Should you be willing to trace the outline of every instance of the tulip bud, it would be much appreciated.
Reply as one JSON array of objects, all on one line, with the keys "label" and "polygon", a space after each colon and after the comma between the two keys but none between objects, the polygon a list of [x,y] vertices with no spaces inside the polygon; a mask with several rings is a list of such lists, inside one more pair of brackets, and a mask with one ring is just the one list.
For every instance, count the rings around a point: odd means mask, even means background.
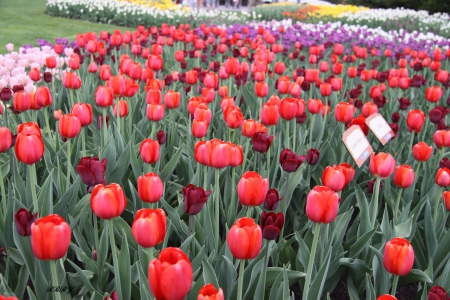
[{"label": "tulip bud", "polygon": [[156,138],[159,144],[161,145],[165,144],[166,140],[166,135],[164,131],[163,130],[159,130],[156,134]]},{"label": "tulip bud", "polygon": [[31,234],[31,225],[36,221],[38,213],[37,212],[33,215],[32,216],[32,212],[27,210],[23,208],[20,208],[14,215],[14,220],[16,228],[16,229],[19,235],[24,236],[30,236]]},{"label": "tulip bud", "polygon": [[450,184],[450,169],[446,168],[440,168],[437,173],[435,179],[436,184],[440,186],[441,187],[448,187]]},{"label": "tulip bud", "polygon": [[412,268],[414,261],[414,251],[412,246],[406,239],[402,238],[394,238],[386,243],[383,258],[383,264],[385,268],[389,273],[400,276],[404,276],[408,274]]},{"label": "tulip bud", "polygon": [[401,188],[405,189],[412,185],[414,181],[414,170],[408,165],[400,165],[395,168],[394,176],[393,178],[395,185],[396,185]]},{"label": "tulip bud", "polygon": [[290,150],[288,149],[284,149],[280,154],[280,164],[285,172],[295,172],[304,161],[305,161],[306,157],[304,156],[297,155]]},{"label": "tulip bud", "polygon": [[95,185],[100,184],[106,184],[105,178],[105,174],[107,162],[106,157],[100,162],[98,157],[82,157],[76,169],[77,172],[81,178],[82,182],[88,186],[88,190],[92,189]]},{"label": "tulip bud", "polygon": [[262,232],[262,236],[267,240],[276,240],[279,235],[284,224],[284,216],[282,212],[276,213],[272,212],[266,213],[268,212],[262,212],[260,219],[260,225]]},{"label": "tulip bud", "polygon": [[[261,249],[262,243],[262,232],[260,226],[257,225],[253,219],[249,218],[239,218],[230,229],[228,233],[227,239],[227,243],[230,250],[233,256],[237,259],[252,259],[256,257],[259,253]],[[247,243],[242,243],[242,241],[250,241]]]},{"label": "tulip bud", "polygon": [[254,150],[258,152],[263,153],[267,152],[275,136],[271,135],[267,135],[266,133],[262,132],[256,132],[252,138],[253,151]]},{"label": "tulip bud", "polygon": [[279,194],[277,190],[275,189],[269,189],[264,200],[264,208],[268,210],[272,211],[276,210],[278,206],[278,202],[280,202],[283,198],[284,197],[279,198]]},{"label": "tulip bud", "polygon": [[199,213],[206,202],[208,198],[212,191],[208,190],[206,191],[201,187],[197,187],[191,184],[186,187],[182,187],[183,199],[183,207],[184,211],[190,215],[195,215]]},{"label": "tulip bud", "polygon": [[316,186],[308,193],[306,207],[306,213],[309,219],[313,222],[319,223],[323,223],[327,224],[332,222],[336,217],[338,212],[339,198],[338,194],[332,190],[327,187],[323,186]]}]

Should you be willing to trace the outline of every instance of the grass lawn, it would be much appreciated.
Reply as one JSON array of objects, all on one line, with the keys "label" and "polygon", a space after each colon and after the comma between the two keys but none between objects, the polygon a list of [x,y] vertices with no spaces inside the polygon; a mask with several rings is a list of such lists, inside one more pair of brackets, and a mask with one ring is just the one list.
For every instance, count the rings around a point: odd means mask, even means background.
[{"label": "grass lawn", "polygon": [[130,30],[129,28],[112,25],[98,24],[84,21],[53,17],[45,14],[46,8],[46,0],[0,0],[0,9],[1,13],[0,22],[0,54],[7,53],[5,46],[8,43],[13,43],[17,51],[22,44],[30,44],[37,45],[36,40],[39,38],[48,40],[53,43],[55,38],[65,37],[74,40],[77,33],[82,33],[90,31],[99,32],[103,30],[111,32],[115,29]]}]

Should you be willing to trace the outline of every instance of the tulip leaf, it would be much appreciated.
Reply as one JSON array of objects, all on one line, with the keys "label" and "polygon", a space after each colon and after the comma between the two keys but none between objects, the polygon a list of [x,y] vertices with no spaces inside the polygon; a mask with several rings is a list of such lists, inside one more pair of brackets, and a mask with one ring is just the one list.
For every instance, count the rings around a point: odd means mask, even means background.
[{"label": "tulip leaf", "polygon": [[372,250],[376,257],[373,258],[372,263],[373,277],[375,290],[377,295],[384,294],[385,294],[389,292],[389,274],[385,269],[382,262],[383,260],[383,256],[380,252],[380,251],[373,247],[369,245],[370,249]]},{"label": "tulip leaf", "polygon": [[359,185],[355,184],[354,186],[355,188],[355,192],[359,210],[360,212],[360,225],[358,231],[358,237],[359,239],[362,235],[371,230],[368,202],[362,190]]},{"label": "tulip leaf", "polygon": [[370,275],[368,274],[366,274],[366,299],[369,300],[376,300],[376,294],[374,288],[372,284]]},{"label": "tulip leaf", "polygon": [[440,242],[433,260],[435,276],[449,259],[450,253],[448,250],[448,246],[450,243],[450,230],[448,230]]},{"label": "tulip leaf", "polygon": [[139,276],[139,283],[141,287],[140,290],[140,299],[145,300],[145,299],[148,300],[152,299],[150,290],[147,277],[144,273],[144,271],[142,267],[142,263],[138,264]]},{"label": "tulip leaf", "polygon": [[130,254],[127,239],[127,235],[123,229],[122,234],[123,237],[122,242],[122,246],[120,252],[118,256],[118,260],[119,264],[118,269],[120,276],[122,295],[123,299],[131,299],[131,273]]},{"label": "tulip leaf", "polygon": [[340,260],[340,264],[344,265],[350,268],[350,270],[352,273],[352,277],[356,279],[357,280],[362,280],[364,277],[366,273],[370,273],[371,269],[369,268],[365,262],[359,259],[345,258],[341,258]]},{"label": "tulip leaf", "polygon": [[[118,217],[113,219],[113,223],[115,228],[116,228],[119,233],[125,233],[127,238],[127,244],[133,249],[131,250],[137,251],[138,247],[138,245],[132,234],[131,228],[129,224],[122,218]],[[123,237],[120,235],[116,235],[118,238],[117,243],[122,242],[123,244]]]},{"label": "tulip leaf", "polygon": [[412,230],[412,226],[414,217],[414,214],[412,214],[410,218],[405,222],[397,225],[395,227],[395,236],[398,237],[409,238],[411,234]]},{"label": "tulip leaf", "polygon": [[203,273],[203,277],[205,284],[211,283],[215,286],[216,290],[219,290],[219,284],[214,270],[209,262],[205,259],[203,259],[202,265]]},{"label": "tulip leaf", "polygon": [[70,260],[68,258],[67,260],[76,271],[78,275],[79,275],[85,286],[89,291],[89,292],[93,293],[94,291],[99,293],[100,294],[91,284],[90,281],[90,279],[87,274],[90,274],[91,279],[93,277],[92,272],[83,270]]},{"label": "tulip leaf", "polygon": [[8,286],[7,281],[2,275],[1,273],[0,275],[0,291],[2,291],[2,294],[8,294],[13,295],[13,293],[10,287]]},{"label": "tulip leaf", "polygon": [[438,284],[444,288],[445,290],[449,290],[450,288],[450,260],[448,260],[442,274],[438,280]]},{"label": "tulip leaf", "polygon": [[350,300],[359,300],[360,298],[353,282],[352,276],[348,276],[347,283],[348,288],[347,289],[349,296]]},{"label": "tulip leaf", "polygon": [[202,276],[200,276],[196,282],[193,285],[187,297],[187,300],[196,300],[198,296],[200,290],[205,284],[204,280]]},{"label": "tulip leaf", "polygon": [[254,284],[257,279],[261,273],[262,267],[263,269],[264,260],[261,260],[252,268],[249,281],[248,282],[245,286],[243,295],[243,299],[248,299],[254,296],[256,287]]},{"label": "tulip leaf", "polygon": [[19,250],[15,248],[11,247],[8,247],[8,254],[11,259],[16,263],[21,266],[25,264],[25,262]]},{"label": "tulip leaf", "polygon": [[[280,290],[276,288],[272,288],[270,294],[270,300],[277,300],[281,298],[279,294],[280,294]],[[276,277],[273,286],[275,287],[279,287],[283,276],[282,272],[278,272],[280,273],[276,273]]]},{"label": "tulip leaf", "polygon": [[299,248],[297,252],[297,258],[301,263],[305,271],[306,271],[308,264],[310,255],[310,251],[308,247],[302,238],[299,231],[295,235],[295,237],[299,245]]},{"label": "tulip leaf", "polygon": [[109,181],[109,177],[111,173],[114,169],[116,165],[116,159],[117,155],[116,148],[114,144],[114,140],[113,136],[109,133],[106,148],[102,149],[101,156],[100,160],[104,158],[108,159],[107,160],[106,175],[106,179],[108,183]]},{"label": "tulip leaf", "polygon": [[229,258],[224,255],[222,264],[220,268],[219,275],[219,285],[223,290],[225,298],[226,299],[230,299],[234,283],[236,282],[237,274],[236,270],[233,264],[230,260]]},{"label": "tulip leaf", "polygon": [[[23,237],[18,234],[17,230],[14,229],[13,232],[14,243],[19,251],[27,267],[29,272],[32,276],[32,280],[34,281],[35,271],[34,257],[28,237]],[[14,222],[13,224],[12,222],[11,228],[15,228]]]},{"label": "tulip leaf", "polygon": [[162,182],[166,182],[169,178],[169,177],[173,172],[173,171],[177,165],[180,158],[181,153],[183,148],[181,146],[177,151],[172,157],[169,162],[165,165],[164,170],[161,172],[159,177],[161,178]]},{"label": "tulip leaf", "polygon": [[[139,161],[137,157],[139,154],[139,152],[136,153],[133,149],[133,151],[130,150],[130,159],[132,171],[134,175],[135,179],[135,182],[137,182],[137,180],[141,174],[142,172],[142,160]],[[134,133],[133,136],[134,138]]]},{"label": "tulip leaf", "polygon": [[377,229],[370,230],[372,231],[367,232],[360,237],[350,248],[349,256],[352,258],[354,258],[359,255],[364,248],[372,237],[376,230]]},{"label": "tulip leaf", "polygon": [[27,290],[28,296],[30,299],[31,300],[38,300],[35,295],[34,293],[30,287],[31,286],[27,286]]},{"label": "tulip leaf", "polygon": [[188,236],[184,242],[183,242],[179,248],[185,253],[188,253],[189,251],[189,245],[190,247],[191,243],[195,243],[195,233],[191,234],[193,235]]},{"label": "tulip leaf", "polygon": [[115,167],[111,173],[109,174],[108,181],[112,183],[122,183],[123,176],[124,176],[126,172],[129,168],[130,162],[130,156],[131,142],[129,142],[126,147],[120,155],[117,162]]},{"label": "tulip leaf", "polygon": [[[434,230],[432,222],[432,217],[430,204],[429,200],[425,205],[424,219],[425,223],[424,225],[425,229],[425,234],[426,248],[428,253],[428,257],[434,258],[437,250],[438,248],[438,243],[435,231]],[[439,205],[438,201],[435,205]]]},{"label": "tulip leaf", "polygon": [[[101,233],[101,234],[97,251],[97,264],[98,270],[102,271],[104,267],[104,265],[106,261],[109,249],[109,241],[108,234],[106,228],[107,227],[104,227]],[[97,217],[95,217],[95,220],[97,220]]]},{"label": "tulip leaf", "polygon": [[433,280],[424,272],[418,269],[412,269],[408,275],[404,276],[404,279],[408,281],[409,282],[418,282],[433,283]]},{"label": "tulip leaf", "polygon": [[51,177],[53,170],[52,171],[48,176],[42,185],[39,191],[38,196],[38,205],[41,209],[40,214],[41,215],[45,216],[53,213],[53,187]]},{"label": "tulip leaf", "polygon": [[29,278],[29,273],[27,268],[24,264],[20,269],[17,283],[14,293],[18,299],[23,299],[23,297]]},{"label": "tulip leaf", "polygon": [[44,288],[35,288],[38,287],[46,287],[48,286],[48,282],[43,272],[44,271],[43,264],[49,264],[50,262],[38,260],[37,265],[35,269],[35,279],[34,281],[35,291],[39,299],[48,299],[49,294],[48,294]]}]

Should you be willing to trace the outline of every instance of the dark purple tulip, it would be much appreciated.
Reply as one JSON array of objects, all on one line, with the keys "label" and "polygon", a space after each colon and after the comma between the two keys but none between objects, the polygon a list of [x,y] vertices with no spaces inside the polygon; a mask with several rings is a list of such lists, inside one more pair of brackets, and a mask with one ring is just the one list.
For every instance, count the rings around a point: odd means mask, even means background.
[{"label": "dark purple tulip", "polygon": [[267,152],[274,138],[274,136],[272,135],[268,135],[262,132],[259,132],[255,133],[252,139],[253,149],[258,152],[263,153]]},{"label": "dark purple tulip", "polygon": [[24,236],[30,236],[31,234],[31,225],[36,221],[37,217],[37,211],[33,216],[31,212],[23,208],[20,208],[14,215],[14,220],[16,228],[16,229],[19,235]]},{"label": "dark purple tulip", "polygon": [[270,211],[276,210],[278,206],[278,202],[280,202],[283,198],[284,197],[279,198],[279,194],[277,190],[275,189],[269,189],[266,195],[266,197],[264,201],[264,208]]},{"label": "dark purple tulip", "polygon": [[430,110],[428,115],[431,122],[435,124],[439,124],[447,114],[447,109],[441,106],[438,106]]},{"label": "dark purple tulip", "polygon": [[439,163],[439,168],[450,168],[450,160],[447,158],[443,158]]},{"label": "dark purple tulip", "polygon": [[12,96],[12,90],[6,87],[2,89],[0,93],[0,99],[5,102],[6,102],[10,100]]},{"label": "dark purple tulip", "polygon": [[47,83],[51,83],[52,81],[52,77],[53,77],[51,73],[49,72],[45,72],[43,76],[45,82]]},{"label": "dark purple tulip", "polygon": [[295,172],[304,161],[306,157],[298,155],[294,153],[290,150],[289,149],[285,149],[281,151],[280,158],[279,160],[283,170],[287,172]]},{"label": "dark purple tulip", "polygon": [[[370,181],[367,184],[367,192],[371,194],[374,192],[375,184],[375,179]],[[380,183],[380,193],[382,189],[383,188],[383,184],[381,180]]]},{"label": "dark purple tulip", "polygon": [[392,121],[392,122],[397,123],[399,122],[400,118],[400,114],[398,112],[394,112],[391,117]]},{"label": "dark purple tulip", "polygon": [[440,286],[433,286],[430,290],[427,299],[430,300],[447,300],[447,294],[445,290]]},{"label": "dark purple tulip", "polygon": [[197,187],[190,183],[187,187],[182,187],[183,199],[183,207],[184,211],[190,215],[195,215],[199,213],[204,205],[208,199],[208,196],[213,192],[208,190],[206,191],[201,187]]},{"label": "dark purple tulip", "polygon": [[98,157],[83,157],[80,161],[76,169],[81,179],[84,184],[88,185],[89,188],[93,187],[98,184],[107,184],[104,178],[106,169],[107,161],[105,157],[101,162]]},{"label": "dark purple tulip", "polygon": [[276,214],[273,212],[262,212],[260,219],[260,226],[262,230],[262,234],[264,239],[269,240],[275,240],[279,235],[284,224],[284,216],[282,212],[280,212]]},{"label": "dark purple tulip", "polygon": [[[97,129],[100,130],[101,130],[101,129],[103,125],[103,115],[99,115],[99,117],[97,119]],[[109,116],[106,116],[106,122],[108,128],[109,125]]]},{"label": "dark purple tulip", "polygon": [[164,131],[162,130],[161,130],[156,133],[156,138],[159,144],[161,145],[165,144],[166,140],[166,135]]},{"label": "dark purple tulip", "polygon": [[316,149],[310,148],[312,149],[309,149],[307,154],[306,156],[306,160],[309,165],[316,165],[319,160],[320,156],[319,151]]},{"label": "dark purple tulip", "polygon": [[399,104],[399,109],[402,110],[407,110],[408,108],[411,104],[410,99],[408,98],[403,97],[399,99],[398,98]]},{"label": "dark purple tulip", "polygon": [[296,123],[298,124],[302,124],[306,122],[307,116],[305,112],[302,113],[302,114],[296,117]]}]

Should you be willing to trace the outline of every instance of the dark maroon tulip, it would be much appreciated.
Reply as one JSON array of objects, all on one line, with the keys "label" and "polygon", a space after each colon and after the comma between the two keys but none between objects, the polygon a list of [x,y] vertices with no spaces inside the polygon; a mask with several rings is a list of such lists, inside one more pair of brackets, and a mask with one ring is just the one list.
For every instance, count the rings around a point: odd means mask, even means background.
[{"label": "dark maroon tulip", "polygon": [[356,99],[354,98],[359,98],[357,97],[361,96],[362,92],[360,89],[356,88],[355,88],[351,90],[350,91],[350,97]]},{"label": "dark maroon tulip", "polygon": [[78,173],[81,178],[82,182],[90,187],[92,187],[98,184],[107,184],[104,178],[106,169],[107,161],[105,157],[101,162],[98,157],[83,157],[80,161],[76,169]]},{"label": "dark maroon tulip", "polygon": [[437,130],[448,130],[449,127],[446,125],[444,119],[437,125]]},{"label": "dark maroon tulip", "polygon": [[285,149],[281,152],[280,156],[280,160],[279,160],[283,170],[287,172],[295,172],[298,168],[304,161],[306,157],[298,155],[297,155],[290,150],[289,149]]},{"label": "dark maroon tulip", "polygon": [[45,82],[47,83],[51,83],[52,81],[52,77],[53,77],[51,73],[49,72],[45,72],[43,76]]},{"label": "dark maroon tulip", "polygon": [[267,152],[273,140],[274,136],[272,135],[268,135],[263,132],[256,132],[253,137],[252,139],[253,149],[258,152],[263,153]]},{"label": "dark maroon tulip", "polygon": [[450,168],[450,160],[447,158],[443,158],[439,163],[439,168]]},{"label": "dark maroon tulip", "polygon": [[[372,194],[374,192],[375,184],[375,179],[370,181],[367,184],[367,189],[368,193]],[[381,192],[383,185],[382,181],[380,181],[380,192]]]},{"label": "dark maroon tulip", "polygon": [[24,86],[22,85],[14,85],[13,88],[13,92],[16,93],[20,91],[23,91],[24,90]]},{"label": "dark maroon tulip", "polygon": [[400,119],[400,114],[398,112],[394,112],[391,117],[393,123],[398,123]]},{"label": "dark maroon tulip", "polygon": [[408,98],[403,97],[399,99],[398,98],[399,104],[399,109],[402,110],[407,110],[408,108],[411,104],[410,99]]},{"label": "dark maroon tulip", "polygon": [[194,215],[199,213],[204,205],[208,199],[208,196],[213,192],[208,190],[206,192],[203,188],[194,186],[193,184],[190,184],[186,187],[182,187],[183,199],[183,207],[184,211],[190,215]]},{"label": "dark maroon tulip", "polygon": [[301,85],[301,89],[306,92],[310,90],[310,83],[306,81],[303,81]]},{"label": "dark maroon tulip", "polygon": [[264,208],[270,211],[272,211],[276,210],[278,206],[278,202],[280,202],[283,198],[284,197],[279,198],[279,194],[277,190],[275,189],[269,189],[266,195],[266,197],[264,201]]},{"label": "dark maroon tulip", "polygon": [[441,106],[438,106],[430,110],[428,115],[431,122],[435,124],[439,124],[447,114],[447,110],[446,108]]},{"label": "dark maroon tulip", "polygon": [[262,234],[264,239],[269,240],[275,240],[279,235],[284,224],[284,216],[282,212],[280,212],[276,214],[273,212],[262,212],[260,219],[260,226],[262,230]]},{"label": "dark maroon tulip", "polygon": [[98,257],[97,251],[94,247],[94,249],[92,253],[92,257],[94,261],[97,261]]},{"label": "dark maroon tulip", "polygon": [[440,286],[433,286],[430,290],[427,299],[430,300],[447,300],[447,294],[445,290]]},{"label": "dark maroon tulip", "polygon": [[302,124],[306,122],[307,118],[307,116],[305,112],[302,113],[302,114],[296,117],[296,123],[298,124]]},{"label": "dark maroon tulip", "polygon": [[[100,130],[101,130],[101,129],[103,125],[103,115],[99,115],[98,119],[97,120],[97,129]],[[109,116],[106,116],[106,122],[108,128],[109,125]]]},{"label": "dark maroon tulip", "polygon": [[164,131],[162,130],[161,130],[156,133],[156,138],[159,144],[161,145],[165,144],[166,140],[166,135]]},{"label": "dark maroon tulip", "polygon": [[373,101],[377,106],[378,108],[382,108],[387,102],[386,97],[382,96],[377,96]]},{"label": "dark maroon tulip", "polygon": [[36,212],[33,216],[31,212],[23,208],[20,208],[14,215],[14,220],[16,228],[17,231],[19,235],[24,236],[30,236],[31,234],[31,225],[36,221],[38,213]]},{"label": "dark maroon tulip", "polygon": [[319,160],[320,156],[319,151],[316,149],[312,148],[310,149],[309,149],[307,154],[306,156],[306,160],[309,165],[316,165]]},{"label": "dark maroon tulip", "polygon": [[12,90],[8,88],[4,87],[6,88],[3,88],[0,92],[0,99],[5,102],[6,102],[10,100],[12,96]]},{"label": "dark maroon tulip", "polygon": [[416,62],[413,67],[414,71],[418,72],[422,70],[423,68],[423,66],[421,62]]},{"label": "dark maroon tulip", "polygon": [[106,298],[105,296],[103,300],[119,300],[119,298],[117,292],[113,291],[108,298],[108,295]]}]

